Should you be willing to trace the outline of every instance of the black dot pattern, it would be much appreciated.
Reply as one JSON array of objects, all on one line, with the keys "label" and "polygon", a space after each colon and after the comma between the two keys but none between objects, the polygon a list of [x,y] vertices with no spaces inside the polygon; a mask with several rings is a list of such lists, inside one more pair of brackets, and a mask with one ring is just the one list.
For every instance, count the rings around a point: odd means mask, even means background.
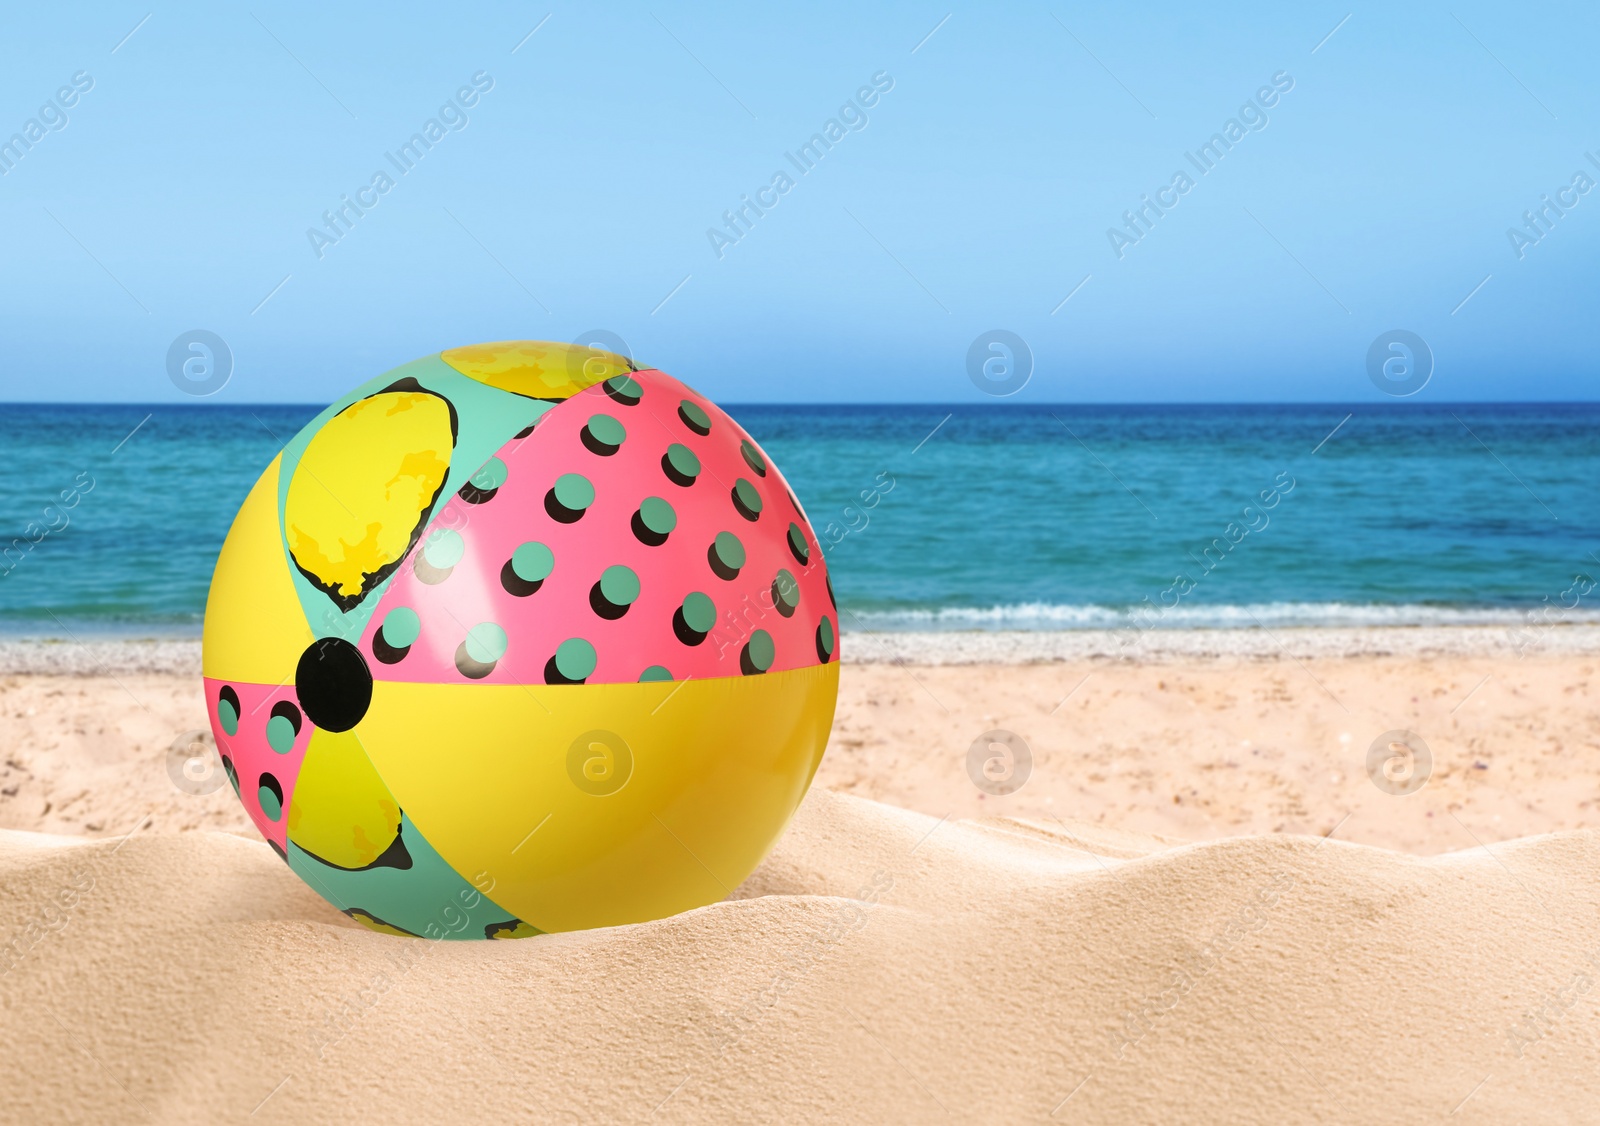
[{"label": "black dot pattern", "polygon": [[[484,462],[451,499],[449,512],[418,545],[388,607],[392,620],[368,630],[362,651],[347,656],[337,638],[321,642],[303,655],[295,686],[306,718],[333,731],[354,727],[370,706],[372,670],[394,666],[421,652],[403,678],[434,682],[433,662],[470,681],[504,680],[561,685],[617,680],[617,647],[629,644],[626,679],[658,680],[726,675],[734,661],[745,676],[795,668],[831,659],[836,643],[832,624],[819,631],[819,613],[837,604],[807,520],[765,454],[723,412],[661,373],[648,370],[604,380],[589,393],[560,403]],[[461,642],[462,621],[442,622],[440,605],[458,603],[456,572],[476,577],[488,563],[493,606],[473,610],[475,642]],[[661,636],[649,623],[669,613],[673,638],[686,649],[660,653],[607,627],[640,628],[639,638]],[[566,637],[555,656],[542,644],[530,651],[528,633],[558,620]],[[486,645],[480,626],[497,631],[499,643]],[[488,507],[482,521],[465,506]],[[581,608],[591,625],[571,616]]]}]

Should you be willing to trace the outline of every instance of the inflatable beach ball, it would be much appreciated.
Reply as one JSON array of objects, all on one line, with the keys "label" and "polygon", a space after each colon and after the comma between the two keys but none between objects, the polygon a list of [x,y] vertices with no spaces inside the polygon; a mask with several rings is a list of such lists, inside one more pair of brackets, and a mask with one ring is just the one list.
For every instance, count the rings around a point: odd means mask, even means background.
[{"label": "inflatable beach ball", "polygon": [[222,548],[203,626],[205,695],[223,767],[257,828],[297,875],[349,916],[379,931],[439,938],[505,938],[654,919],[723,899],[756,867],[798,806],[823,753],[837,696],[837,608],[815,534],[777,468],[731,417],[678,380],[614,354],[563,344],[512,341],[453,349],[394,369],[332,404],[285,446],[250,492]]}]

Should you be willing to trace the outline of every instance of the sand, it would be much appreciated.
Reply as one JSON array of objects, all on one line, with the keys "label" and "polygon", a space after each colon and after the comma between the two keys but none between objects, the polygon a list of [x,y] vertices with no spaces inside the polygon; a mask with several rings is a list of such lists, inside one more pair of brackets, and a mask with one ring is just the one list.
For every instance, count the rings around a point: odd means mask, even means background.
[{"label": "sand", "polygon": [[[13,675],[0,680],[0,993],[0,1017],[11,1066],[0,1111],[3,1122],[912,1121],[1198,1122],[1593,1122],[1600,1090],[1600,825],[1594,659],[1579,645],[1516,655],[1412,655],[1380,643],[1388,655],[1290,657],[1261,650],[1166,660],[1063,659],[1028,665],[849,663],[833,743],[812,792],[777,849],[731,900],[653,924],[495,944],[438,944],[368,933],[315,897],[253,834],[229,791],[182,793],[168,776],[169,747],[204,725],[196,685],[171,673]],[[1366,744],[1395,727],[1423,734],[1435,758],[1428,784],[1404,798],[1381,791],[1365,774]],[[967,774],[967,747],[981,733],[1003,727],[1028,743],[1033,772],[1014,794],[983,794]]]},{"label": "sand", "polygon": [[[1556,629],[1536,648],[1463,655],[1506,636],[1469,629],[1239,632],[1212,644],[1186,634],[1150,635],[1136,660],[1091,656],[1016,665],[874,661],[881,639],[847,635],[839,712],[816,785],[941,817],[1059,817],[1188,841],[1265,833],[1336,834],[1342,839],[1424,855],[1562,830],[1600,827],[1600,629]],[[74,645],[0,647],[0,668],[58,670],[0,677],[0,827],[70,834],[119,835],[147,814],[156,833],[215,828],[255,835],[219,773],[181,793],[169,771],[182,768],[192,739],[208,744],[193,644],[148,647],[108,644],[89,653]],[[1434,762],[1426,786],[1406,797],[1375,787],[1365,763],[1371,743],[1395,729],[1420,735]],[[976,787],[966,767],[971,745],[996,729],[1014,733],[1028,749],[1032,769],[1014,793]],[[897,635],[933,651],[958,656],[996,643],[982,635]],[[144,661],[166,668],[194,659],[193,676],[138,671]],[[1057,634],[1036,643],[1065,649],[1086,640]]]},{"label": "sand", "polygon": [[907,1121],[1222,1122],[1592,1122],[1600,1075],[1592,983],[1600,976],[1600,840],[1580,831],[1425,860],[1342,842],[1276,835],[1184,846],[1071,824],[946,821],[816,789],[781,845],[734,900],[651,924],[504,944],[433,944],[364,932],[317,899],[262,845],[218,832],[134,836],[123,843],[0,833],[0,898],[8,918],[30,918],[55,901],[58,933],[44,933],[0,984],[10,1065],[5,1114],[13,1122]]}]

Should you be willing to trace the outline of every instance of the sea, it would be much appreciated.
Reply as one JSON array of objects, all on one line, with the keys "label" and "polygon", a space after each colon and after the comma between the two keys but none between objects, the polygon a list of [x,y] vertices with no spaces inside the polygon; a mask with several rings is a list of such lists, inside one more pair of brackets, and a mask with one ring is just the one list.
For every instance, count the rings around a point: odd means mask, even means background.
[{"label": "sea", "polygon": [[[838,596],[843,631],[1165,629],[1543,623],[1600,619],[1600,404],[1395,404],[1375,405],[734,405],[727,407],[784,472],[819,534]],[[0,405],[0,550],[0,617],[6,637],[196,637],[200,631],[210,574],[231,519],[254,480],[318,406]]]}]

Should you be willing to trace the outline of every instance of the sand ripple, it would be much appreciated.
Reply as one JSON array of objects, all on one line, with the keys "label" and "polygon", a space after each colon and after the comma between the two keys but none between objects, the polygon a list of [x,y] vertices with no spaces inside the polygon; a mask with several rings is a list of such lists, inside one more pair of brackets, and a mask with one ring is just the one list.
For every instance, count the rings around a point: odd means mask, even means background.
[{"label": "sand ripple", "polygon": [[777,850],[732,900],[659,923],[507,943],[433,944],[358,930],[310,892],[262,844],[214,831],[93,841],[0,831],[0,918],[14,927],[0,997],[10,1067],[3,1116],[11,1122],[283,1122],[699,1121],[1420,1122],[1591,1122],[1600,1080],[1593,983],[1600,978],[1600,835],[1573,831],[1425,859],[1308,837],[1272,836],[1187,844],[1061,823],[948,821],[815,790]]}]

